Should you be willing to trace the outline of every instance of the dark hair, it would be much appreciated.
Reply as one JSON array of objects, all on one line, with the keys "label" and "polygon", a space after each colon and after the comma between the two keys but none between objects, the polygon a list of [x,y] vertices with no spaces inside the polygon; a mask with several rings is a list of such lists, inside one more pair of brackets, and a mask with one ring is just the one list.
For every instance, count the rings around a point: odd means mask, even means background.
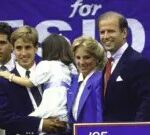
[{"label": "dark hair", "polygon": [[128,29],[128,24],[127,19],[121,14],[113,11],[109,11],[99,16],[98,20],[98,24],[101,20],[106,19],[112,17],[118,17],[119,26],[121,31],[125,30],[123,29]]},{"label": "dark hair", "polygon": [[43,41],[41,45],[42,45],[42,54],[43,60],[59,60],[63,62],[64,64],[68,65],[73,62],[73,59],[71,51],[71,47],[69,43],[64,36],[63,36],[56,34],[52,34],[50,35]]},{"label": "dark hair", "polygon": [[121,16],[123,17],[119,17],[119,25],[122,32],[125,28],[128,29],[128,23],[126,19],[124,18],[126,17]]},{"label": "dark hair", "polygon": [[10,41],[10,37],[12,32],[13,32],[13,28],[7,23],[3,22],[0,22],[0,33],[8,35],[7,36],[9,41]]}]

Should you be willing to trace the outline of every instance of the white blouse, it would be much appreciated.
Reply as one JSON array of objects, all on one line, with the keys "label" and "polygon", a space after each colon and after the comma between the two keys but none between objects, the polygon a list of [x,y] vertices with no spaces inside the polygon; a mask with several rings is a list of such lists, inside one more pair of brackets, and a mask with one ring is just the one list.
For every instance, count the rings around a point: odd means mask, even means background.
[{"label": "white blouse", "polygon": [[67,96],[67,90],[69,87],[71,83],[71,74],[77,74],[77,71],[74,65],[72,64],[71,64],[68,66],[63,63],[60,61],[56,61],[52,60],[54,61],[41,61],[37,66],[34,73],[33,74],[32,73],[30,78],[32,82],[35,86],[37,86],[41,84],[44,84],[44,91],[41,104],[40,105],[34,112],[29,115],[32,116],[36,116],[40,117],[45,118],[52,116],[53,117],[57,117],[62,120],[67,121],[67,111],[66,107],[67,99],[66,94]]}]

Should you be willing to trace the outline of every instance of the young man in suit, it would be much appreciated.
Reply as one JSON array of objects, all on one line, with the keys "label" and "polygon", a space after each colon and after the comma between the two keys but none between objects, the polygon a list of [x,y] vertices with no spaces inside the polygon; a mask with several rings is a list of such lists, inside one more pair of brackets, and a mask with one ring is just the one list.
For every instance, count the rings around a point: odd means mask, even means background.
[{"label": "young man in suit", "polygon": [[[61,122],[55,119],[45,119],[34,117],[29,117],[28,114],[30,113],[37,107],[36,100],[29,89],[16,84],[11,82],[11,78],[10,76],[9,81],[2,78],[0,78],[0,127],[6,129],[6,134],[10,135],[23,134],[32,134],[36,135],[42,132],[48,132],[50,133],[55,132],[64,128],[65,124],[64,122]],[[37,32],[34,28],[27,26],[23,26],[14,31],[11,36],[11,42],[14,48],[14,52],[16,59],[16,65],[14,70],[12,70],[12,73],[17,74],[15,75],[25,76],[26,70],[33,72],[36,65],[35,61],[34,61],[37,48],[38,36]]]},{"label": "young man in suit", "polygon": [[[127,21],[124,16],[116,12],[109,11],[105,13],[100,16],[98,21],[100,37],[101,42],[107,52],[113,58],[111,71],[111,75],[108,81],[106,86],[106,80],[103,84],[107,87],[103,89],[105,90],[103,104],[104,108],[103,109],[103,115],[104,121],[112,122],[125,121],[150,121],[150,81],[149,83],[150,77],[150,62],[143,57],[130,46],[128,45],[127,41],[128,29],[128,25]],[[106,78],[105,73],[106,68],[105,66],[103,80],[107,79]]]}]

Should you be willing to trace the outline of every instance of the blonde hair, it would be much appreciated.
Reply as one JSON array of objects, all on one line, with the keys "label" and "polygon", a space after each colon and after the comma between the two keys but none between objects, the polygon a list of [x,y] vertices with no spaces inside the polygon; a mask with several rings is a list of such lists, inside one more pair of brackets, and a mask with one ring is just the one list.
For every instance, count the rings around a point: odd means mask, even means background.
[{"label": "blonde hair", "polygon": [[16,40],[20,38],[24,40],[22,41],[28,42],[28,41],[32,42],[35,47],[37,46],[38,40],[38,33],[36,29],[27,25],[20,27],[13,32],[10,39],[12,44],[15,45],[13,44],[17,41]]},{"label": "blonde hair", "polygon": [[78,48],[82,46],[86,48],[87,53],[88,53],[94,57],[96,58],[97,62],[97,68],[101,70],[103,69],[106,61],[105,52],[103,46],[96,40],[91,37],[87,36],[81,36],[77,38],[73,41],[72,48],[73,55],[75,56],[75,53],[77,49]]}]

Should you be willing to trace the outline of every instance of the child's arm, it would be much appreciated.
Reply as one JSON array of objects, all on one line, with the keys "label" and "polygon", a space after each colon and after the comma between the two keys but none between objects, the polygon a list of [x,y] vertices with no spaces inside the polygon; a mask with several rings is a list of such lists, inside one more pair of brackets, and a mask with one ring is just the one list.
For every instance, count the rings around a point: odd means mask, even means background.
[{"label": "child's arm", "polygon": [[10,80],[8,81],[13,82],[22,86],[29,87],[30,87],[34,86],[32,82],[30,81],[31,80],[25,77],[21,77],[17,76],[14,74],[7,71],[0,71],[0,76],[5,77],[3,78]]}]

